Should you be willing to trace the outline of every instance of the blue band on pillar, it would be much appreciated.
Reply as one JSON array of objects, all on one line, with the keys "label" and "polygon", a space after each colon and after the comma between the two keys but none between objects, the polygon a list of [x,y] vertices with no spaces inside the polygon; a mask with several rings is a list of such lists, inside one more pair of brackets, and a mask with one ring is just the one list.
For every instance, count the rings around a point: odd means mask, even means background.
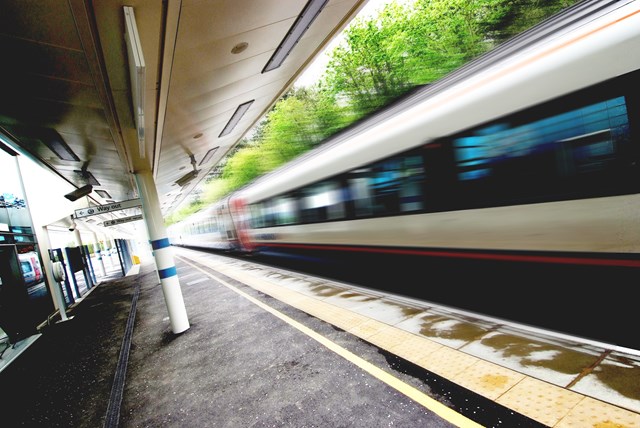
[{"label": "blue band on pillar", "polygon": [[177,275],[177,270],[175,266],[168,268],[159,270],[158,272],[160,279],[164,279]]},{"label": "blue band on pillar", "polygon": [[171,246],[170,242],[168,238],[164,238],[153,241],[151,241],[152,249],[155,250],[165,248]]}]

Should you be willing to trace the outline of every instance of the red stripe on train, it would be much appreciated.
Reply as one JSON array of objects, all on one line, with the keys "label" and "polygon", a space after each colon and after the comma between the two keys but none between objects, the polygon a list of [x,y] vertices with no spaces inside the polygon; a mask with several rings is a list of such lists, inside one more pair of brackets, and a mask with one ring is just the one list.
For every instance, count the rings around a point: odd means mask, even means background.
[{"label": "red stripe on train", "polygon": [[371,247],[362,247],[330,245],[296,244],[266,243],[255,243],[259,246],[319,250],[325,251],[329,250],[353,252],[361,252],[406,255],[459,258],[489,260],[544,263],[567,264],[602,266],[631,267],[640,267],[640,260],[620,259],[613,259],[590,257],[558,256],[540,255],[509,254],[489,253],[472,253],[460,251],[430,250]]}]

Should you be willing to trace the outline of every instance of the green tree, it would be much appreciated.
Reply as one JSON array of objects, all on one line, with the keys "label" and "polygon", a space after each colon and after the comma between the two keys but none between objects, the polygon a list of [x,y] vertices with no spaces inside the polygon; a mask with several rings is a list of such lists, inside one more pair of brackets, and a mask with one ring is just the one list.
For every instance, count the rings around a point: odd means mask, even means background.
[{"label": "green tree", "polygon": [[322,83],[323,88],[334,95],[335,99],[343,106],[348,105],[352,120],[358,119],[372,111],[381,107],[408,90],[411,86],[407,73],[406,61],[408,57],[407,46],[410,36],[408,13],[406,9],[391,2],[383,10],[377,18],[367,20],[357,19],[344,31],[344,41],[333,50]]}]

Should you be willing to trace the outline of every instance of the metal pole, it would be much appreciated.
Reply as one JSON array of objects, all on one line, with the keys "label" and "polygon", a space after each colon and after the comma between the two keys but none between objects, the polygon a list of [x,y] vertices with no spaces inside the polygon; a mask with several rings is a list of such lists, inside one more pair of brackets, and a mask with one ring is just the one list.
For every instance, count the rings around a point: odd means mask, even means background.
[{"label": "metal pole", "polygon": [[171,327],[174,334],[181,333],[190,327],[174,260],[173,251],[168,239],[155,184],[151,172],[147,171],[134,173],[142,204],[144,217],[163,292],[169,315]]}]

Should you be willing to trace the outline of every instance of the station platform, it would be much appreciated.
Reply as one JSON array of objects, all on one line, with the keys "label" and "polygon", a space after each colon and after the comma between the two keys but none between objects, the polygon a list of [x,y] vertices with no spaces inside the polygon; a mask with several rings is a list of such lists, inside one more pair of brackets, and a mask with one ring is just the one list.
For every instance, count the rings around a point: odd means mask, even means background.
[{"label": "station platform", "polygon": [[203,427],[293,426],[298,427],[450,426],[555,427],[640,427],[640,353],[557,335],[403,297],[379,293],[346,284],[210,253],[175,248],[178,273],[191,327],[182,334],[173,335],[153,261],[143,261],[137,273],[101,283],[70,311],[71,320],[49,326],[0,374],[1,426],[76,427],[156,427],[160,426]]}]

